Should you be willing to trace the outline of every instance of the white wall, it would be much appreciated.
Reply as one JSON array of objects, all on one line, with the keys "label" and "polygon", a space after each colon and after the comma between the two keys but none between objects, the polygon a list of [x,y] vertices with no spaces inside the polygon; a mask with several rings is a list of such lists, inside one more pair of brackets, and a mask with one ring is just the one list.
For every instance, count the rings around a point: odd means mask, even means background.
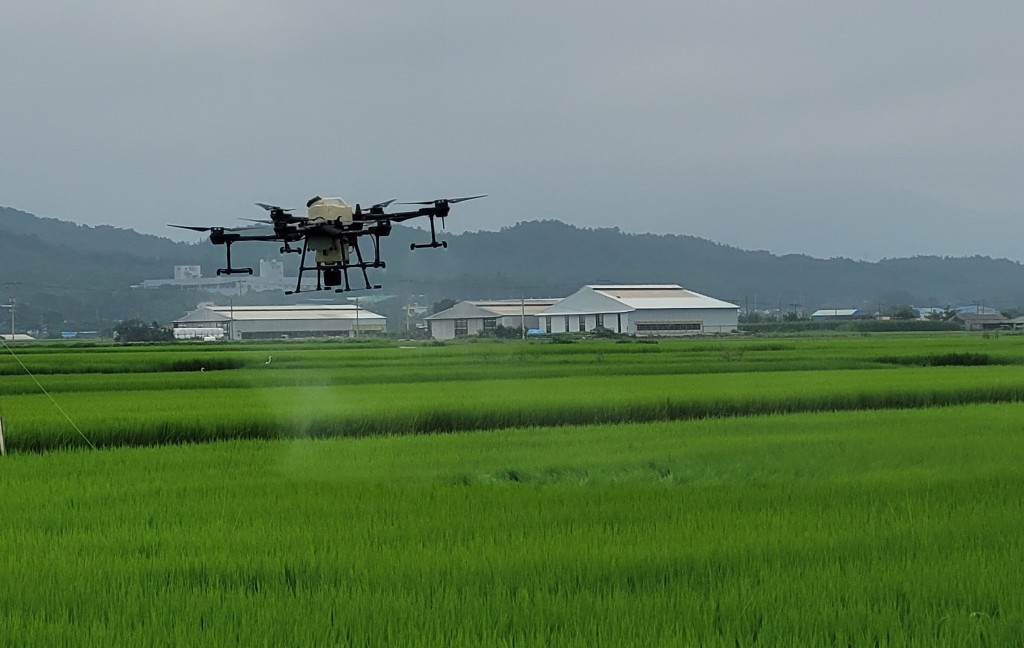
[{"label": "white wall", "polygon": [[430,334],[433,339],[440,340],[447,340],[454,339],[455,335],[454,330],[454,320],[428,320]]},{"label": "white wall", "polygon": [[[736,332],[738,325],[738,309],[661,309],[635,311],[627,313],[607,313],[603,315],[603,327],[608,330],[633,335],[655,335],[659,336],[728,333]],[[547,330],[547,319],[551,322],[550,333],[579,332],[579,315],[568,315],[568,329],[566,329],[566,316],[562,315],[541,316],[538,328],[543,331]],[[701,328],[693,331],[658,331],[646,332],[637,330],[637,322],[645,323],[656,322],[678,322],[699,323]],[[585,331],[593,331],[597,325],[597,315],[589,314],[585,316]]]},{"label": "white wall", "polygon": [[[624,319],[628,318],[628,324],[624,323],[627,333],[637,335],[637,322],[701,322],[702,326],[701,331],[697,332],[664,333],[656,333],[657,335],[678,334],[682,335],[702,333],[706,334],[723,333],[732,333],[736,331],[738,326],[738,309],[666,309],[662,310],[650,310],[636,311],[623,315]],[[638,334],[645,335],[644,331]]]},{"label": "white wall", "polygon": [[[233,339],[245,339],[251,335],[266,336],[284,335],[318,337],[323,335],[344,337],[351,336],[356,324],[355,318],[342,318],[330,320],[281,319],[267,320],[243,320],[237,319],[226,326],[233,333]],[[386,321],[382,318],[361,317],[359,321],[359,335],[386,332]]]},{"label": "white wall", "polygon": [[[554,315],[541,317],[537,328],[546,332],[546,320],[551,319],[551,333],[580,332],[579,314],[566,315]],[[603,328],[615,332],[628,332],[629,313],[606,313],[603,317]],[[597,326],[597,314],[584,315],[584,327],[582,331],[586,332],[593,331]]]},{"label": "white wall", "polygon": [[[520,329],[523,324],[524,318],[520,315],[507,315],[498,318],[498,324],[509,328]],[[525,315],[525,328],[530,329],[534,329],[539,327],[538,318],[534,315]]]},{"label": "white wall", "polygon": [[[455,338],[455,319],[429,320],[431,338],[438,340],[449,340]],[[523,317],[519,315],[507,315],[509,316],[494,317],[497,325],[519,330],[523,322]],[[484,332],[484,320],[493,318],[474,318],[467,318],[467,335],[476,335]],[[538,317],[534,315],[526,315],[525,320],[526,329],[542,328],[542,324],[538,322]]]}]

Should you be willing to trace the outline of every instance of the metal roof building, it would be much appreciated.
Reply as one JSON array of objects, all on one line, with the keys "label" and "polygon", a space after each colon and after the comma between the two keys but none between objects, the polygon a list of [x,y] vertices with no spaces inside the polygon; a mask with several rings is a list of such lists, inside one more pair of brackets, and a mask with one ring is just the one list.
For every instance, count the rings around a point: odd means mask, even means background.
[{"label": "metal roof building", "polygon": [[819,309],[810,315],[810,319],[814,321],[837,320],[867,319],[869,315],[859,309],[851,308],[849,309]]},{"label": "metal roof building", "polygon": [[554,333],[591,331],[600,328],[619,333],[641,336],[674,336],[716,333],[732,333],[737,330],[739,306],[689,290],[674,284],[658,285],[589,285],[539,313],[539,327],[543,332]]},{"label": "metal roof building", "polygon": [[[146,279],[137,287],[152,289],[170,286],[199,289],[209,292],[216,292],[227,296],[240,295],[253,291],[292,290],[297,286],[297,277],[285,276],[283,263],[278,259],[260,260],[258,275],[239,275],[203,277],[200,265],[174,265],[172,279]],[[315,279],[307,278],[303,282],[303,287],[312,290],[316,285]]]},{"label": "metal roof building", "polygon": [[431,337],[440,340],[452,339],[458,336],[473,335],[492,330],[499,326],[517,329],[535,329],[538,325],[537,313],[557,303],[559,299],[519,299],[513,300],[463,301],[446,310],[424,318],[430,329]]},{"label": "metal roof building", "polygon": [[[363,309],[354,305],[221,306],[206,304],[173,322],[176,338],[196,337],[185,329],[219,329],[224,332],[223,337],[234,340],[247,339],[302,338],[321,337],[352,337],[357,335],[378,334],[386,331],[386,317]],[[218,337],[205,334],[201,337]]]},{"label": "metal roof building", "polygon": [[0,334],[0,339],[9,342],[17,342],[34,341],[37,339],[27,334],[16,333],[12,335],[10,334]]},{"label": "metal roof building", "polygon": [[961,324],[966,331],[978,331],[993,330],[1001,328],[1013,328],[1013,321],[997,312],[992,314],[980,313],[961,312],[954,316],[953,320]]}]

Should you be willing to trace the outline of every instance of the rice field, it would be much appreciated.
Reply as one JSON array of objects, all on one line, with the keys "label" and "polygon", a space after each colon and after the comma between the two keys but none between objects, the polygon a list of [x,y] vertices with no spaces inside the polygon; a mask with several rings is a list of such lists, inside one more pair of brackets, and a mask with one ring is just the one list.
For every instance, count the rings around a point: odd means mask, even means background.
[{"label": "rice field", "polygon": [[944,406],[976,403],[1019,402],[1024,396],[1024,336],[1005,335],[995,338],[961,335],[825,338],[821,339],[691,340],[655,344],[599,342],[568,344],[488,344],[389,346],[343,343],[256,345],[180,345],[128,347],[29,347],[0,357],[0,416],[5,416],[8,446],[13,451],[44,451],[64,448],[164,444],[250,438],[267,439],[429,433],[528,426],[638,422],[796,412]]},{"label": "rice field", "polygon": [[[1024,551],[1023,338],[936,335],[756,340],[693,340],[656,344],[472,344],[407,348],[335,344],[262,346],[15,349],[50,397],[0,362],[0,407],[12,452],[0,466],[0,645],[277,646],[654,646],[852,646],[1019,645],[1024,634],[1024,590],[1017,566]],[[89,448],[54,406],[55,402],[99,450]]]}]

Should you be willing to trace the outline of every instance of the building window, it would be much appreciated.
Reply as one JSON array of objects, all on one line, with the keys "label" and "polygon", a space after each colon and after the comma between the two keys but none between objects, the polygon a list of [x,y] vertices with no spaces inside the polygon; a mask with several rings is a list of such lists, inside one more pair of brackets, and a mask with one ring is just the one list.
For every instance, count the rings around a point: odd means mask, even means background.
[{"label": "building window", "polygon": [[636,325],[637,332],[685,332],[700,331],[702,328],[702,322],[669,322],[638,322]]},{"label": "building window", "polygon": [[565,316],[564,319],[564,332],[569,332],[569,323],[570,319],[569,316]]},{"label": "building window", "polygon": [[456,336],[463,335],[468,335],[468,320],[464,318],[458,318],[460,319],[455,319],[454,330]]},{"label": "building window", "polygon": [[486,331],[494,331],[497,326],[497,318],[484,318],[483,321],[483,329]]},{"label": "building window", "polygon": [[546,317],[545,320],[545,327],[546,333],[550,334],[552,331],[552,318],[550,317]]},{"label": "building window", "polygon": [[582,332],[586,331],[586,316],[584,315],[579,315],[579,328],[578,330]]},{"label": "building window", "polygon": [[603,328],[604,326],[604,315],[602,314],[596,314],[595,316],[596,324],[596,328]]}]

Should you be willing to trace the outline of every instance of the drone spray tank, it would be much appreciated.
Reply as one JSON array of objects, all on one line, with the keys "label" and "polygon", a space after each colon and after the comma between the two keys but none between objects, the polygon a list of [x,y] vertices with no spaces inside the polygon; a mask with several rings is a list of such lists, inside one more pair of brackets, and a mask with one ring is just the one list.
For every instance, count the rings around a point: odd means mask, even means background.
[{"label": "drone spray tank", "polygon": [[[344,227],[350,226],[353,222],[353,208],[346,203],[340,198],[319,198],[311,201],[307,206],[309,223],[316,224],[337,223]],[[324,234],[311,234],[308,238],[308,247],[316,252],[316,260],[317,264],[331,265],[340,263],[348,265],[351,251],[349,245],[345,242]]]}]

